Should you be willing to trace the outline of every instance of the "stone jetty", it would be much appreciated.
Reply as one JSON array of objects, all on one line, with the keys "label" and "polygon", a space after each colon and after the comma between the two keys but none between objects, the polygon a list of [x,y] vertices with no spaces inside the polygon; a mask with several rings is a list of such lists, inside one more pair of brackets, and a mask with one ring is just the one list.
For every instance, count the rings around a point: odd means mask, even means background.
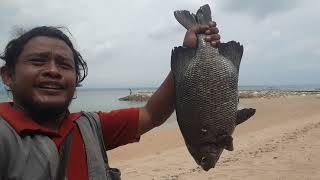
[{"label": "stone jetty", "polygon": [[153,92],[139,92],[123,97],[119,98],[120,101],[146,101],[152,96]]},{"label": "stone jetty", "polygon": [[308,90],[302,91],[292,91],[274,90],[263,90],[259,91],[240,91],[239,93],[239,97],[242,98],[275,98],[279,97],[298,96],[309,96],[313,95],[320,96],[320,90],[312,90],[306,91]]},{"label": "stone jetty", "polygon": [[[260,90],[256,91],[250,90],[246,91],[246,90],[239,91],[239,98],[276,98],[280,97],[297,96],[312,96],[312,95],[320,97],[320,90],[316,89],[318,90],[293,91],[275,90]],[[134,93],[134,94],[119,98],[120,101],[146,101],[152,96],[153,92],[137,92],[139,93]]]}]

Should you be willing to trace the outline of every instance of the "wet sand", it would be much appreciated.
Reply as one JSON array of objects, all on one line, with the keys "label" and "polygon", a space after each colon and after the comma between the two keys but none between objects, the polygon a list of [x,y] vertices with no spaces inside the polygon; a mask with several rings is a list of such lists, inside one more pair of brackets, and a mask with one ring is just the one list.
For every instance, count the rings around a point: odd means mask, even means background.
[{"label": "wet sand", "polygon": [[140,142],[120,147],[108,152],[109,159],[111,166],[122,169],[122,179],[157,180],[173,179],[186,180],[196,179],[211,180],[229,179],[264,180],[275,179],[279,180],[288,179],[293,180],[297,179],[316,180],[320,179],[320,96],[286,96],[288,97],[271,98],[267,99],[263,98],[241,99],[241,107],[253,107],[257,109],[256,115],[247,122],[239,126],[234,133],[234,146],[235,150],[231,152],[225,150],[215,168],[207,172],[198,167],[185,147],[183,139],[179,130],[176,126],[174,117],[170,120],[168,125],[156,129],[142,136]]}]

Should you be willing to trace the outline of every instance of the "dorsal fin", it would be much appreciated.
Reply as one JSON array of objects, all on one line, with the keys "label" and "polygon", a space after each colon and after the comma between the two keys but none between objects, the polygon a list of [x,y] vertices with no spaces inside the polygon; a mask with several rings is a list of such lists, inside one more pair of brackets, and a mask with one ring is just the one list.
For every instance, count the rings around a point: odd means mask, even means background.
[{"label": "dorsal fin", "polygon": [[218,46],[219,53],[231,61],[234,65],[238,71],[239,73],[239,68],[241,60],[243,53],[243,47],[239,42],[231,41],[230,42],[224,43],[220,43]]}]

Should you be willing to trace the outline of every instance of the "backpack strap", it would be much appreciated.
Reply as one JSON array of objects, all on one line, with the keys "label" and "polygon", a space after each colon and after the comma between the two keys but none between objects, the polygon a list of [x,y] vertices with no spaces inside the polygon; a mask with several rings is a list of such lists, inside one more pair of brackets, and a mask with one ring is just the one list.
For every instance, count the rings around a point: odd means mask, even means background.
[{"label": "backpack strap", "polygon": [[107,169],[108,167],[109,169],[108,158],[106,152],[105,145],[103,139],[102,131],[101,128],[101,124],[99,118],[99,117],[96,113],[90,112],[82,112],[84,116],[85,116],[93,122],[95,123],[96,131],[97,135],[100,145],[101,154],[103,155],[103,159],[105,163]]},{"label": "backpack strap", "polygon": [[69,158],[70,156],[70,152],[72,140],[72,135],[73,127],[68,133],[61,147],[60,152],[60,161],[57,173],[57,180],[65,180],[66,176],[66,172]]},{"label": "backpack strap", "polygon": [[[114,168],[109,168],[108,160],[104,143],[103,138],[99,116],[95,113],[91,112],[82,112],[82,115],[76,122],[78,125],[82,135],[85,145],[86,150],[89,178],[90,179],[93,177],[100,177],[104,176],[104,179],[111,180],[120,180],[120,176],[121,174],[119,170]],[[101,174],[103,170],[104,174]]]}]

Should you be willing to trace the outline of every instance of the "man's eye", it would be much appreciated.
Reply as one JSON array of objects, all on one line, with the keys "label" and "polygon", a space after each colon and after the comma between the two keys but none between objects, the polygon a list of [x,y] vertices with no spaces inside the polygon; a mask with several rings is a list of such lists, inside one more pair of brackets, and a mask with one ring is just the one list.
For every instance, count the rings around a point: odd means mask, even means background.
[{"label": "man's eye", "polygon": [[71,64],[67,63],[60,63],[61,67],[65,69],[72,69],[73,67]]},{"label": "man's eye", "polygon": [[34,58],[29,60],[32,64],[37,65],[41,65],[47,62],[45,61],[47,60],[38,58]]}]

